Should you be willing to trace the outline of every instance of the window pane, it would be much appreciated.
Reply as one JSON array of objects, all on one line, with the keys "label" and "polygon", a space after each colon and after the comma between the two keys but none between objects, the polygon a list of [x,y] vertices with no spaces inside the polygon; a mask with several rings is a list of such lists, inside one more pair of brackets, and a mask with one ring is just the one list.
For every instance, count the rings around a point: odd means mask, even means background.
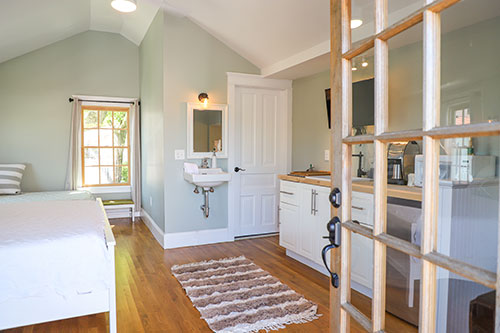
[{"label": "window pane", "polygon": [[375,14],[375,1],[356,0],[352,0],[352,6],[351,13],[352,19],[351,23],[352,31],[352,38],[353,44],[368,37],[375,33],[375,24],[374,20]]},{"label": "window pane", "polygon": [[100,127],[103,128],[112,128],[112,111],[100,111],[100,115],[99,113],[100,119]]},{"label": "window pane", "polygon": [[129,181],[129,170],[128,166],[123,166],[119,167],[116,167],[115,170],[115,183],[128,183]]},{"label": "window pane", "polygon": [[128,163],[128,149],[126,148],[115,148],[115,165],[127,165]]},{"label": "window pane", "polygon": [[441,126],[447,126],[460,125],[493,121],[500,121],[500,96],[499,92],[500,82],[500,67],[498,63],[500,48],[500,2],[496,0],[466,0],[453,5],[442,13],[441,60]]},{"label": "window pane", "polygon": [[495,332],[494,324],[495,320],[495,291],[489,288],[453,273],[439,267],[437,269],[437,301],[436,328],[435,332],[456,333],[467,333],[471,332],[478,333]]},{"label": "window pane", "polygon": [[128,120],[127,118],[128,112],[114,112],[114,127],[117,128],[127,128],[128,126],[127,122]]},{"label": "window pane", "polygon": [[96,129],[93,129],[89,130],[84,130],[84,146],[98,146],[98,130]]},{"label": "window pane", "polygon": [[423,44],[422,40],[423,32],[423,24],[420,23],[390,39],[388,43],[389,49],[389,131],[395,131],[417,129],[422,128],[422,124],[423,114],[422,110],[423,102],[423,95],[422,91],[423,83]]},{"label": "window pane", "polygon": [[101,148],[100,151],[100,164],[103,165],[113,165],[113,148]]},{"label": "window pane", "polygon": [[127,130],[114,130],[114,145],[117,146],[127,146],[128,144],[128,135]]},{"label": "window pane", "polygon": [[395,0],[388,0],[388,14],[389,18],[388,22],[390,26],[391,25],[407,17],[417,10],[421,8],[425,5],[423,0],[413,0],[409,1]]},{"label": "window pane", "polygon": [[112,130],[108,130],[106,129],[104,130],[99,130],[100,138],[100,146],[111,146],[113,145],[112,138]]},{"label": "window pane", "polygon": [[85,161],[85,166],[96,166],[99,164],[98,153],[99,149],[97,148],[85,148],[84,151]]},{"label": "window pane", "polygon": [[113,167],[102,167],[100,168],[101,172],[101,184],[109,184],[113,183]]},{"label": "window pane", "polygon": [[97,167],[85,167],[85,171],[84,178],[85,176],[84,182],[85,180],[85,185],[94,185],[99,184],[99,168]]},{"label": "window pane", "polygon": [[84,110],[84,128],[97,128],[97,111],[89,110]]},{"label": "window pane", "polygon": [[353,59],[352,64],[352,123],[353,131],[352,135],[373,134],[374,126],[374,68],[373,63],[374,57],[372,48],[359,56]]}]

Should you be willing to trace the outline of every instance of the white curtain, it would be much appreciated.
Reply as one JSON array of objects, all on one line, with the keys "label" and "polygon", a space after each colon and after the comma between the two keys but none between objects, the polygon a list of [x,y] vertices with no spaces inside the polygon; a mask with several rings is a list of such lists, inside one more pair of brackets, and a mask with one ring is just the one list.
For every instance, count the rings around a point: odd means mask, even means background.
[{"label": "white curtain", "polygon": [[72,104],[71,122],[70,133],[70,144],[68,157],[66,178],[65,185],[65,190],[76,190],[80,185],[81,181],[80,177],[81,173],[81,155],[80,151],[81,147],[81,101],[75,97]]},{"label": "white curtain", "polygon": [[140,132],[140,108],[138,102],[139,101],[135,101],[130,110],[131,120],[130,128],[131,142],[131,173],[130,177],[131,191],[131,197],[134,202],[135,206],[135,211],[140,212],[142,204],[141,203],[141,173]]}]

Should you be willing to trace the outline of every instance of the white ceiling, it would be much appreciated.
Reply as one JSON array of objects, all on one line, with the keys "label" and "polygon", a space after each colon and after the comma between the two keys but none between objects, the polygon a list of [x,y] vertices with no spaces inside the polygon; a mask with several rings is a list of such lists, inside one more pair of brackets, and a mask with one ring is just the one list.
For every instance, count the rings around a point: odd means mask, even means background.
[{"label": "white ceiling", "polygon": [[[262,75],[266,77],[294,79],[326,70],[329,66],[329,0],[137,0],[138,9],[135,13],[123,14],[111,9],[110,0],[0,0],[0,62],[4,61],[87,30],[107,31],[120,34],[139,46],[157,10],[161,7],[173,14],[187,17],[238,53],[261,69]],[[480,19],[498,15],[500,4],[499,0],[468,0],[450,17],[443,21],[443,31],[472,23]],[[353,30],[353,42],[374,34],[374,0],[353,0],[353,18],[360,18],[365,22],[360,28]],[[403,18],[422,5],[423,0],[388,0],[390,25]],[[412,42],[406,34],[403,43]],[[416,34],[415,39],[422,35]]]},{"label": "white ceiling", "polygon": [[153,0],[137,0],[138,8],[136,12],[125,14],[120,13],[112,9],[108,0],[0,0],[0,63],[79,33],[90,30],[118,33],[138,45],[142,40],[160,5]]}]

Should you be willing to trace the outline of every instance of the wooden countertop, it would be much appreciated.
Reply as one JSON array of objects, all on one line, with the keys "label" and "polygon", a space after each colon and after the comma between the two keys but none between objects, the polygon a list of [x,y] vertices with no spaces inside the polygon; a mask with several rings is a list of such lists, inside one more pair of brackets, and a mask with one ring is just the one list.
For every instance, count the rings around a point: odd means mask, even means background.
[{"label": "wooden countertop", "polygon": [[[398,198],[418,201],[422,201],[422,189],[418,187],[410,187],[402,185],[398,185],[388,184],[387,186],[388,196]],[[329,187],[331,186],[331,182],[328,180],[321,180],[302,177],[291,176],[287,175],[278,175],[278,179],[282,180],[300,183],[304,183],[313,185]],[[352,190],[357,192],[372,193],[373,195],[373,181],[353,181],[352,186]]]}]

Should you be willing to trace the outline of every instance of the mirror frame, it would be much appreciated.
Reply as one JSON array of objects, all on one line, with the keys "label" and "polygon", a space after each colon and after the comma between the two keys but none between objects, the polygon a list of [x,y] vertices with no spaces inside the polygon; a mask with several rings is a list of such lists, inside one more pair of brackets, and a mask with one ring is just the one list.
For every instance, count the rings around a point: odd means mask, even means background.
[{"label": "mirror frame", "polygon": [[228,110],[227,104],[208,104],[206,108],[202,103],[192,103],[188,102],[187,105],[187,159],[199,159],[208,158],[212,157],[212,152],[194,152],[193,141],[194,134],[193,130],[194,110],[199,110],[216,111],[220,110],[222,113],[222,151],[216,153],[217,158],[227,158],[228,147],[227,136],[228,115],[227,108]]}]

